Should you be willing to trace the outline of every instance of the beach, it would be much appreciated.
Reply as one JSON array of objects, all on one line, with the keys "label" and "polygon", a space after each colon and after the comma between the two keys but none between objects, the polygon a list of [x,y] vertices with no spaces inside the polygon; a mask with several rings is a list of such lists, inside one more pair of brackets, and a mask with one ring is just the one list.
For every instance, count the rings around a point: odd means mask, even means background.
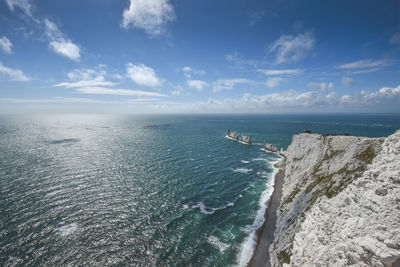
[{"label": "beach", "polygon": [[261,228],[257,232],[258,237],[257,240],[257,244],[253,256],[247,266],[270,266],[270,262],[269,247],[273,242],[274,238],[274,232],[276,228],[277,210],[280,204],[280,200],[282,195],[282,188],[284,180],[284,166],[280,167],[278,172],[275,176],[274,190],[269,200],[268,206],[265,215],[265,221]]}]

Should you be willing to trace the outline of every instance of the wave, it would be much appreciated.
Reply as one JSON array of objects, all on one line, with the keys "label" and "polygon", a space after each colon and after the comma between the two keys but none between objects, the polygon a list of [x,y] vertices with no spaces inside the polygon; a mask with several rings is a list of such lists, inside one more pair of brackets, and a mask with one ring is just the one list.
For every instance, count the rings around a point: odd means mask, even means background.
[{"label": "wave", "polygon": [[252,171],[252,169],[242,168],[237,168],[232,170],[235,172],[242,173],[248,173]]},{"label": "wave", "polygon": [[262,143],[254,142],[251,144],[255,145],[259,145],[264,146],[264,144]]},{"label": "wave", "polygon": [[216,212],[217,211],[222,210],[226,208],[234,206],[234,202],[239,198],[236,198],[233,202],[229,202],[225,205],[215,208],[210,208],[205,206],[205,204],[201,201],[191,207],[192,209],[199,208],[201,213],[208,215],[210,215]]},{"label": "wave", "polygon": [[242,160],[240,161],[245,164],[251,163],[249,162],[251,161]]},{"label": "wave", "polygon": [[210,236],[208,239],[208,243],[209,243],[220,251],[220,253],[224,253],[224,251],[230,247],[230,245],[221,241],[221,240],[214,236]]},{"label": "wave", "polygon": [[265,171],[259,171],[258,170],[257,175],[263,178],[268,178],[269,177],[269,173]]},{"label": "wave", "polygon": [[263,161],[268,162],[270,161],[266,158],[255,158],[251,160],[254,161]]},{"label": "wave", "polygon": [[238,263],[239,261],[239,266],[246,266],[253,255],[256,244],[257,238],[256,234],[258,229],[264,224],[265,219],[264,217],[267,206],[274,189],[274,177],[279,172],[277,168],[273,167],[275,163],[279,162],[280,159],[269,163],[273,169],[270,178],[266,183],[266,187],[264,191],[263,191],[259,200],[259,208],[257,211],[255,219],[252,225],[247,227],[246,230],[248,232],[248,236],[242,245],[241,251],[238,256],[239,256]]},{"label": "wave", "polygon": [[213,209],[211,207],[211,212],[206,209],[210,209],[210,208],[206,208],[203,202],[202,201],[198,203],[195,205],[191,207],[194,208],[199,208],[201,213],[209,215],[210,214],[212,214],[216,211]]},{"label": "wave", "polygon": [[62,225],[64,223],[61,223],[61,226],[55,229],[61,237],[65,237],[75,232],[79,227],[77,223],[72,223],[67,225]]}]

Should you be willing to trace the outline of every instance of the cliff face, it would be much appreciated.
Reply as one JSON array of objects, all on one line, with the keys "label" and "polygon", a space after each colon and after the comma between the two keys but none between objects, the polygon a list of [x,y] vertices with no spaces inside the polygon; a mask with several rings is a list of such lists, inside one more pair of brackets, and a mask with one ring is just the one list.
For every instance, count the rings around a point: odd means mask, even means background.
[{"label": "cliff face", "polygon": [[274,236],[274,244],[270,246],[271,262],[273,267],[288,264],[296,266],[325,266],[329,264],[333,266],[340,266],[354,264],[358,266],[389,266],[400,262],[400,130],[387,138],[373,138],[311,134],[303,134],[295,135],[287,151],[284,183],[280,207],[278,211],[277,226]]}]

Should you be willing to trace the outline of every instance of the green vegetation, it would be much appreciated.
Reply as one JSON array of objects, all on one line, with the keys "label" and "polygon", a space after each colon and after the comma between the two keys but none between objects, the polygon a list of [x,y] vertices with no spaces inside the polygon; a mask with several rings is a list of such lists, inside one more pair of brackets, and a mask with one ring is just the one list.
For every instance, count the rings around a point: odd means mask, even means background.
[{"label": "green vegetation", "polygon": [[[311,175],[315,180],[308,185],[305,191],[309,193],[313,191],[310,201],[305,211],[308,211],[322,195],[332,198],[345,189],[349,183],[362,175],[366,168],[366,164],[370,164],[376,155],[374,150],[372,146],[369,146],[368,148],[355,157],[361,161],[358,167],[349,169],[349,165],[346,165],[338,171],[327,175],[323,175],[319,174],[321,165],[323,164],[323,162],[332,158],[343,151],[342,150],[334,151],[330,155],[326,154],[323,159],[315,166]],[[334,181],[333,178],[336,175],[341,175],[342,179],[338,181]],[[315,188],[318,186],[316,190]]]},{"label": "green vegetation", "polygon": [[301,190],[298,188],[296,188],[286,199],[284,202],[284,204],[287,204],[292,202],[295,197]]},{"label": "green vegetation", "polygon": [[373,159],[376,155],[375,151],[372,145],[365,150],[359,154],[356,158],[365,162],[368,164],[371,164]]},{"label": "green vegetation", "polygon": [[293,248],[293,240],[289,248],[281,251],[282,252],[278,253],[277,257],[280,263],[283,264],[283,263],[290,264],[291,249]]},{"label": "green vegetation", "polygon": [[342,150],[334,150],[336,151],[332,151],[328,156],[328,153],[325,154],[323,160],[321,161],[324,161],[329,160],[333,158],[337,155],[346,151]]}]

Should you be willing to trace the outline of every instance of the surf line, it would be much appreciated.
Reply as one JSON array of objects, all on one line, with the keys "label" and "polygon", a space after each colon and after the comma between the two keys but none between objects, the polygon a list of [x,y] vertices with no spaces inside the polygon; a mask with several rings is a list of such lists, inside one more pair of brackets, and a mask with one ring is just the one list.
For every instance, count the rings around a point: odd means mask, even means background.
[{"label": "surf line", "polygon": [[248,263],[252,257],[256,247],[257,241],[257,231],[263,224],[265,220],[264,216],[265,216],[266,209],[268,205],[269,200],[274,190],[275,176],[278,173],[279,169],[274,166],[278,162],[282,159],[281,157],[275,161],[268,163],[272,166],[273,170],[265,185],[265,188],[260,197],[259,202],[259,207],[256,213],[255,219],[253,223],[249,228],[248,235],[244,241],[241,246],[240,252],[238,255],[237,261],[241,267],[247,266]]}]

